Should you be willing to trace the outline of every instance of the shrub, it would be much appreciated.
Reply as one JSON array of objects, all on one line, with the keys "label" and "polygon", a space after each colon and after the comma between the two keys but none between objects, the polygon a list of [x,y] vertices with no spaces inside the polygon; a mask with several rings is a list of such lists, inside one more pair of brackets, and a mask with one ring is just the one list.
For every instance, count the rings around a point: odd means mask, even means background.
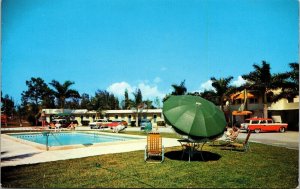
[{"label": "shrub", "polygon": [[136,121],[131,121],[130,124],[130,126],[135,126]]},{"label": "shrub", "polygon": [[82,120],[81,122],[83,126],[88,126],[90,121],[86,120]]},{"label": "shrub", "polygon": [[165,121],[157,121],[157,126],[165,126]]}]

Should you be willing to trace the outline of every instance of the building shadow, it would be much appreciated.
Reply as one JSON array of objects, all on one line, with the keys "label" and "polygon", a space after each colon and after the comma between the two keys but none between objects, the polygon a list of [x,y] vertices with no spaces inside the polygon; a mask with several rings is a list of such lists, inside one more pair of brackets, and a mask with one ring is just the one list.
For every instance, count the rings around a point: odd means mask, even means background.
[{"label": "building shadow", "polygon": [[[216,153],[214,153],[207,151],[202,151],[202,157],[199,151],[198,152],[193,154],[193,155],[190,159],[190,161],[205,161],[203,162],[210,161],[215,161],[219,160],[222,156]],[[189,161],[189,157],[188,153],[183,153],[182,149],[177,151],[173,151],[167,152],[165,153],[165,157],[166,157],[173,160],[184,161]],[[202,158],[203,155],[203,160]]]},{"label": "building shadow", "polygon": [[10,161],[16,160],[18,159],[22,159],[34,156],[35,155],[41,153],[39,152],[37,153],[31,153],[19,155],[12,156],[6,157],[1,157],[1,162]]}]

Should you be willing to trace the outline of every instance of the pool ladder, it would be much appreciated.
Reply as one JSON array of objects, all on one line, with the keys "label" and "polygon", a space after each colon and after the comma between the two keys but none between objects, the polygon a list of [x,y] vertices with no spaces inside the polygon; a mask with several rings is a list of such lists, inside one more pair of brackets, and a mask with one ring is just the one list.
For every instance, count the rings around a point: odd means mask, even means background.
[{"label": "pool ladder", "polygon": [[42,133],[44,137],[45,135],[46,139],[46,151],[50,150],[49,149],[49,144],[48,146],[49,138],[50,132],[51,134],[60,145],[62,145],[57,138],[53,133],[54,132],[46,131]]}]

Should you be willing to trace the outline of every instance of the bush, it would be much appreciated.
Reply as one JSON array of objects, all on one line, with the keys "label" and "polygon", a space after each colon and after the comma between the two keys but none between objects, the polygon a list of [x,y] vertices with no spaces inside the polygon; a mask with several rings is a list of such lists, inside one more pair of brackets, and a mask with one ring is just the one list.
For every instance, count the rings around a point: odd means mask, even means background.
[{"label": "bush", "polygon": [[30,124],[31,126],[32,124],[32,126],[36,124],[35,121],[36,123],[36,119],[34,115],[30,114],[27,118],[27,119]]},{"label": "bush", "polygon": [[90,121],[86,120],[82,120],[81,122],[83,126],[88,126]]},{"label": "bush", "polygon": [[131,121],[130,124],[130,126],[135,126],[136,121]]},{"label": "bush", "polygon": [[165,121],[157,121],[157,126],[165,126],[165,124],[166,126]]}]

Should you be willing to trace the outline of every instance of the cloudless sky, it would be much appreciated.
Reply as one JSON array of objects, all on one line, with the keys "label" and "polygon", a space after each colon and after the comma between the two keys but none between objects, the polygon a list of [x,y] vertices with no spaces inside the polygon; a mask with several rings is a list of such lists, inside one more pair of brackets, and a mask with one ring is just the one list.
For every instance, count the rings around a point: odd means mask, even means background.
[{"label": "cloudless sky", "polygon": [[298,62],[298,33],[299,21],[298,10],[299,2],[295,0],[148,0],[2,0],[2,93],[13,97],[15,102],[20,103],[22,91],[27,90],[26,81],[33,77],[41,77],[47,84],[54,79],[62,83],[69,79],[75,83],[71,88],[78,90],[80,94],[85,93],[94,96],[97,90],[108,90],[123,99],[125,87],[129,90],[130,94],[137,88],[141,89],[144,100],[148,99],[152,100],[156,97],[162,98],[173,90],[171,84],[180,84],[184,79],[188,92],[201,91],[208,88],[210,77],[220,78],[234,76],[234,84],[242,82],[239,77],[253,70],[253,64],[261,64],[262,60],[266,60],[271,66],[271,73],[284,72],[290,70],[288,64],[292,62]]}]

